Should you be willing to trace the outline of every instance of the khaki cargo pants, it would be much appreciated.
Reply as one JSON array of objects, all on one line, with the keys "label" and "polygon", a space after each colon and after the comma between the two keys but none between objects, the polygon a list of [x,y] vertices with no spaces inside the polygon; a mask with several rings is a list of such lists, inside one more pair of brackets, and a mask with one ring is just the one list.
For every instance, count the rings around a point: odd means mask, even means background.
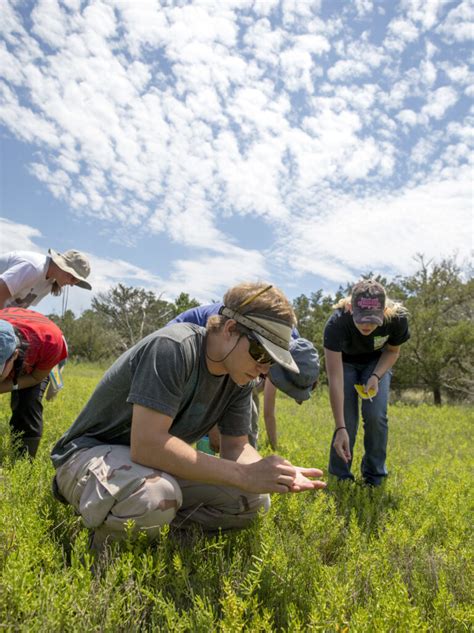
[{"label": "khaki cargo pants", "polygon": [[126,535],[126,523],[132,519],[135,530],[145,530],[151,541],[158,535],[160,526],[171,523],[175,528],[185,528],[192,523],[198,523],[205,531],[245,528],[254,520],[260,510],[268,511],[270,504],[269,496],[247,493],[236,488],[206,484],[177,478],[166,473],[132,462],[130,456],[130,447],[121,445],[101,445],[93,448],[79,450],[70,459],[57,469],[56,480],[59,492],[80,514],[86,527],[94,529],[99,541],[107,539],[119,540]]}]

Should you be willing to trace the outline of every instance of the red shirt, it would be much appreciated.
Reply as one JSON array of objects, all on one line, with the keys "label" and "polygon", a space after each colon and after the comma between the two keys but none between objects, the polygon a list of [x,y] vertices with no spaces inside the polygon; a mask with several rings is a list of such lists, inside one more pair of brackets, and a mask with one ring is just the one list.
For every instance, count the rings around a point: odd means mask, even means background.
[{"label": "red shirt", "polygon": [[59,362],[67,357],[67,346],[62,333],[58,326],[45,316],[32,310],[20,308],[5,308],[0,311],[0,319],[10,322],[17,329],[28,344],[20,374],[30,374],[34,369],[43,370],[49,370],[56,366]]}]

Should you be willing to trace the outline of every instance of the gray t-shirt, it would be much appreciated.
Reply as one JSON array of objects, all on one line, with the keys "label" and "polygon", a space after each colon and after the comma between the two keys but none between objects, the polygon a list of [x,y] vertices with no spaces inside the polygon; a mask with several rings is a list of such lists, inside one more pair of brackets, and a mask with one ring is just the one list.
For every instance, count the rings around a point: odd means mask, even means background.
[{"label": "gray t-shirt", "polygon": [[58,441],[52,451],[52,460],[55,467],[59,467],[77,450],[88,448],[104,443],[130,445],[130,438],[133,404],[141,405],[158,411],[173,418],[170,433],[188,443],[192,443],[204,435],[217,423],[222,434],[235,436],[248,435],[251,415],[251,397],[252,383],[243,387],[236,385],[228,375],[216,376],[209,373],[205,357],[206,329],[195,325],[180,323],[154,332],[123,354],[108,370],[74,423]]}]

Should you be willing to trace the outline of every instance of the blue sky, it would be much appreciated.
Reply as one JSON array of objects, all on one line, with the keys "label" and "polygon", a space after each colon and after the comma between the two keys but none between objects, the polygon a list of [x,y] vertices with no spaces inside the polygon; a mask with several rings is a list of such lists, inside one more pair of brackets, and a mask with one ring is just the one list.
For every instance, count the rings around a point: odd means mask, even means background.
[{"label": "blue sky", "polygon": [[[201,0],[187,1],[127,0],[0,0],[0,42],[1,250],[81,249],[91,257],[93,291],[103,291],[115,283],[143,286],[171,300],[184,291],[204,302],[220,298],[227,287],[245,279],[265,279],[281,287],[290,298],[321,289],[329,292],[369,271],[392,277],[414,272],[417,252],[436,259],[456,254],[460,265],[467,267],[472,247],[472,193],[473,83],[471,65],[474,6],[472,1],[405,0],[395,1],[357,0]],[[88,307],[91,294],[74,288],[69,295],[69,306],[77,312]],[[61,311],[60,300],[51,298],[40,304],[42,311]]]}]

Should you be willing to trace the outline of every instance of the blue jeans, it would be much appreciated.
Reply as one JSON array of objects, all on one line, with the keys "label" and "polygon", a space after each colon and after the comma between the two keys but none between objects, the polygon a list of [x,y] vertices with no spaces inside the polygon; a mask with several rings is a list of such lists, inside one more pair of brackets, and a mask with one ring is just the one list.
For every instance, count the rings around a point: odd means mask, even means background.
[{"label": "blue jeans", "polygon": [[[361,472],[365,482],[374,485],[380,485],[388,473],[386,467],[386,452],[388,437],[388,424],[387,411],[389,391],[392,372],[388,370],[379,382],[379,389],[377,395],[371,400],[362,400],[361,405],[364,433],[364,454],[361,464]],[[350,449],[352,458],[359,424],[359,397],[353,384],[366,384],[376,365],[376,361],[367,365],[343,362],[344,380],[344,418],[350,441]],[[346,464],[337,454],[331,441],[329,472],[341,479],[354,479],[351,469],[352,460]]]}]

